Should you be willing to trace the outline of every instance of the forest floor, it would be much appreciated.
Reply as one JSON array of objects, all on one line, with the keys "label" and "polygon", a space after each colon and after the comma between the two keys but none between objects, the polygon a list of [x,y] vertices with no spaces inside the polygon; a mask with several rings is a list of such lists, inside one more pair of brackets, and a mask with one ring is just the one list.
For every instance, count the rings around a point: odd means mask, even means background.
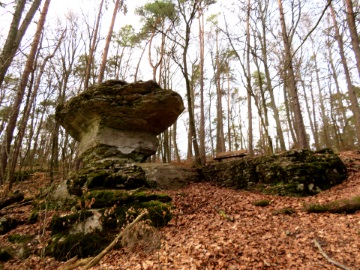
[{"label": "forest floor", "polygon": [[[333,260],[353,270],[360,270],[360,211],[354,214],[308,213],[304,210],[304,205],[312,203],[324,203],[336,200],[349,198],[360,195],[360,155],[357,151],[341,152],[341,157],[347,165],[350,177],[342,184],[315,196],[303,198],[293,198],[267,195],[245,191],[228,189],[215,186],[209,183],[193,183],[182,189],[165,192],[173,197],[174,216],[170,223],[159,232],[161,244],[159,249],[149,247],[150,241],[147,246],[141,246],[111,250],[93,269],[185,269],[226,269],[230,270],[243,269],[340,269],[328,261],[314,244],[314,239],[320,245],[323,251]],[[49,211],[36,224],[22,225],[0,237],[0,245],[13,245],[7,240],[10,234],[31,234],[36,236],[29,245],[37,251],[38,256],[33,255],[23,260],[12,260],[0,265],[0,269],[58,269],[64,263],[41,255],[51,233],[46,229],[53,211]],[[25,192],[31,198],[50,183],[48,178],[38,175],[37,179],[22,183],[14,188]],[[33,207],[29,205],[9,209],[5,212],[0,210],[0,217],[4,215],[11,216],[26,220]],[[254,201],[269,200],[270,204],[265,207],[255,206]],[[281,212],[285,209],[292,209],[293,213],[287,211]]]}]

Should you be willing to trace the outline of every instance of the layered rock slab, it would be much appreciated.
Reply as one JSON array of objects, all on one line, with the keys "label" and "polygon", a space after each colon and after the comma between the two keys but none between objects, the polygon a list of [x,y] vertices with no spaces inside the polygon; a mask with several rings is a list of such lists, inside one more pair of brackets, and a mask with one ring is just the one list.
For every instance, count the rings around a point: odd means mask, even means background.
[{"label": "layered rock slab", "polygon": [[247,157],[237,160],[210,164],[202,168],[203,175],[206,180],[217,184],[223,186],[240,189],[256,190],[269,194],[289,196],[308,196],[313,195],[330,188],[343,182],[347,177],[347,170],[345,165],[342,161],[339,156],[329,149],[316,152],[306,149],[293,150],[274,155],[268,155],[251,158]]}]

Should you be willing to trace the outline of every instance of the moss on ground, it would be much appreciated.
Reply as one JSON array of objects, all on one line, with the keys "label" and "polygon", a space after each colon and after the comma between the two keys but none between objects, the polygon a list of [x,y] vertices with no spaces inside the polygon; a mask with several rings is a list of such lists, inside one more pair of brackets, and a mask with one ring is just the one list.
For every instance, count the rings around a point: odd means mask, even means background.
[{"label": "moss on ground", "polygon": [[354,198],[333,201],[325,204],[313,204],[305,205],[305,210],[309,213],[321,213],[326,212],[333,213],[348,214],[352,214],[357,212],[360,211],[360,196],[359,196],[352,197]]}]

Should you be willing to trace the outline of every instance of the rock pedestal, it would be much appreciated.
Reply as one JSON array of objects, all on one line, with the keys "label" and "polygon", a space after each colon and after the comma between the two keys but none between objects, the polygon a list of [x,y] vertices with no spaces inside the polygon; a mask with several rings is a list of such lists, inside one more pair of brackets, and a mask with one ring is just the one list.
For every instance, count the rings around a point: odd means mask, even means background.
[{"label": "rock pedestal", "polygon": [[158,144],[156,136],[165,131],[169,126],[173,124],[184,109],[183,101],[180,95],[171,90],[164,90],[155,81],[128,83],[123,81],[111,80],[90,88],[70,100],[65,104],[57,107],[56,118],[72,137],[80,142],[79,149],[80,154],[86,164],[96,159],[106,159],[128,158],[140,163],[156,152]]},{"label": "rock pedestal", "polygon": [[[122,81],[111,80],[90,88],[66,103],[58,106],[56,110],[56,118],[72,137],[79,142],[79,152],[82,163],[82,167],[80,171],[72,173],[66,181],[66,189],[75,202],[81,202],[73,213],[64,217],[55,215],[51,221],[52,238],[46,249],[46,253],[60,260],[65,260],[74,256],[83,257],[95,255],[108,244],[119,230],[143,211],[147,211],[145,218],[148,225],[155,227],[164,227],[171,219],[170,204],[171,198],[164,194],[156,194],[149,192],[146,188],[152,188],[157,186],[156,180],[147,178],[145,170],[135,162],[142,162],[155,153],[158,145],[157,136],[174,123],[184,108],[181,96],[172,90],[163,90],[155,81],[129,83]],[[54,194],[64,194],[67,192],[55,192]],[[134,232],[133,235],[138,235],[142,232]],[[65,189],[63,184],[60,189]]]}]

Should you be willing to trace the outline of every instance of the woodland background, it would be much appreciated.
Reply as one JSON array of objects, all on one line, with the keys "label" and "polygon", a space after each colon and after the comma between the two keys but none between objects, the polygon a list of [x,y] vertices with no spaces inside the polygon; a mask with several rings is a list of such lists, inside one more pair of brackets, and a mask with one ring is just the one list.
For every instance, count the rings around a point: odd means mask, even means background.
[{"label": "woodland background", "polygon": [[[279,152],[292,148],[305,148],[320,149],[326,147],[339,151],[358,148],[360,138],[359,80],[360,76],[359,15],[360,6],[357,0],[302,1],[298,0],[219,1],[211,0],[168,0],[141,2],[135,9],[128,9],[132,4],[125,0],[77,1],[62,15],[50,16],[61,0],[25,0],[7,1],[1,0],[0,5],[0,185],[7,183],[10,189],[20,170],[48,170],[52,175],[66,175],[73,167],[77,156],[76,143],[54,119],[56,106],[94,84],[110,79],[131,81],[154,79],[164,88],[178,91],[183,97],[187,109],[176,123],[159,137],[160,145],[154,161],[165,162],[188,160],[201,164],[219,152],[247,149],[249,155]],[[140,20],[127,19],[130,14]]]}]

